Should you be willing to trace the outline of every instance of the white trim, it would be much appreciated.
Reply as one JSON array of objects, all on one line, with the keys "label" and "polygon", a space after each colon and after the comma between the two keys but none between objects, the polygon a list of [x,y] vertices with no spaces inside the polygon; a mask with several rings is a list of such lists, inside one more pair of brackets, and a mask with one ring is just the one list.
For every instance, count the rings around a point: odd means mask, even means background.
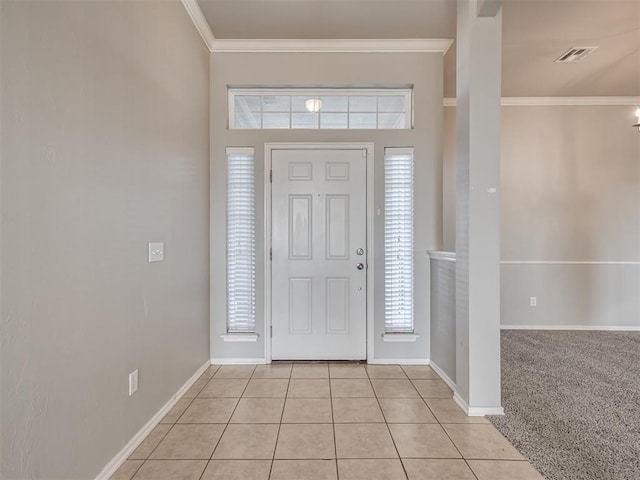
[{"label": "white trim", "polygon": [[384,150],[384,155],[414,155],[414,147],[385,147]]},{"label": "white trim", "polygon": [[601,331],[640,331],[640,326],[616,326],[582,325],[501,325],[500,330],[568,330]]},{"label": "white trim", "polygon": [[520,264],[525,265],[530,264],[553,265],[640,265],[640,261],[501,261],[500,264]]},{"label": "white trim", "polygon": [[430,365],[430,359],[413,359],[409,358],[407,359],[368,359],[367,363],[371,365],[412,365],[425,366]]},{"label": "white trim", "polygon": [[[373,86],[369,87],[361,86],[345,86],[335,87],[323,85],[317,85],[309,86],[302,84],[287,84],[285,85],[261,86],[241,86],[243,85],[229,87],[228,92],[231,96],[244,95],[281,95],[294,96],[303,95],[312,97],[325,95],[332,96],[338,95],[343,96],[353,95],[356,96],[394,96],[403,95],[407,96],[407,102],[411,101],[410,97],[413,87],[411,84],[394,84],[383,86]],[[406,152],[414,147],[405,147]]]},{"label": "white trim", "polygon": [[431,367],[438,376],[439,376],[454,392],[456,388],[456,385],[454,381],[432,360],[430,360],[430,365]]},{"label": "white trim", "polygon": [[252,147],[226,147],[226,154],[227,156],[232,155],[239,155],[237,156],[244,155],[251,156],[255,155],[255,149]]},{"label": "white trim", "polygon": [[182,3],[186,11],[200,35],[209,51],[212,52],[216,41],[209,24],[204,15],[199,5],[197,0],[181,0]]},{"label": "white trim", "polygon": [[496,407],[470,407],[464,399],[455,391],[453,398],[457,405],[469,416],[475,416],[498,415],[504,415],[504,410],[502,406]]},{"label": "white trim", "polygon": [[[375,173],[374,150],[374,143],[366,143],[367,157],[367,182],[366,186],[367,192],[367,291],[367,360],[374,358],[375,303],[374,299],[375,289],[375,232],[374,228],[375,218]],[[413,126],[413,104],[411,104],[412,116],[411,121]]]},{"label": "white trim", "polygon": [[400,333],[382,333],[383,342],[416,342],[420,338],[420,334]]},{"label": "white trim", "polygon": [[501,102],[503,106],[624,106],[635,105],[640,102],[640,97],[595,96],[591,97],[503,97]]},{"label": "white trim", "polygon": [[[501,101],[501,106],[634,106],[640,104],[640,97],[600,96],[595,96],[591,97],[503,97]],[[447,97],[442,100],[445,107],[452,107],[456,106],[456,98]]]},{"label": "white trim", "polygon": [[272,360],[272,362],[314,362],[358,362],[360,363],[364,361],[361,356],[340,356],[336,357],[332,356],[323,356],[320,360],[317,355],[313,354],[308,356],[302,355],[284,359],[280,359]]},{"label": "white trim", "polygon": [[274,53],[406,53],[446,53],[453,43],[453,39],[223,39],[216,39],[210,48],[213,53],[250,53],[255,52]]},{"label": "white trim", "polygon": [[198,379],[206,370],[210,366],[210,362],[206,361],[183,385],[169,400],[126,444],[112,459],[97,476],[95,480],[106,480],[110,478],[127,459],[153,429],[154,429],[177,402]]},{"label": "white trim", "polygon": [[265,143],[263,160],[264,170],[263,174],[264,190],[263,196],[264,240],[263,264],[264,270],[264,298],[263,296],[264,310],[263,314],[265,331],[270,333],[265,335],[264,348],[264,354],[266,363],[271,363],[272,359],[272,351],[271,346],[272,342],[271,295],[272,288],[271,283],[271,254],[272,250],[271,239],[271,211],[272,195],[271,191],[272,183],[271,168],[272,170],[271,153],[272,149],[268,143]]},{"label": "white trim", "polygon": [[456,262],[456,252],[442,251],[428,250],[428,256],[433,260],[438,260],[452,262]]},{"label": "white trim", "polygon": [[209,362],[213,365],[234,365],[257,364],[263,364],[270,363],[265,360],[265,358],[211,358]]},{"label": "white trim", "polygon": [[[367,346],[367,361],[374,358],[374,287],[375,255],[374,232],[374,144],[370,142],[358,143],[347,142],[329,143],[311,143],[299,142],[277,143],[266,142],[264,149],[264,247],[264,280],[265,284],[264,293],[264,301],[265,307],[264,314],[266,331],[270,331],[272,325],[271,306],[271,297],[272,285],[271,278],[272,264],[270,260],[271,240],[271,214],[272,184],[270,180],[270,173],[272,166],[272,151],[286,149],[309,149],[316,150],[320,149],[335,150],[342,149],[365,150],[367,155],[366,161],[367,231],[367,310],[366,314]],[[272,340],[269,335],[265,340],[265,363],[272,363],[272,353],[271,346]]]},{"label": "white trim", "polygon": [[230,333],[226,334],[220,335],[224,342],[257,342],[258,338],[259,338],[259,334],[255,333]]}]

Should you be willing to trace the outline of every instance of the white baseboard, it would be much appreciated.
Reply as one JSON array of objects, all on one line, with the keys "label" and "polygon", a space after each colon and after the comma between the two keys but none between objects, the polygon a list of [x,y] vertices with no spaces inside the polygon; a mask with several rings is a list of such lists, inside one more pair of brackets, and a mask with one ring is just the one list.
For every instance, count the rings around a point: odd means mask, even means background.
[{"label": "white baseboard", "polygon": [[249,333],[245,334],[239,333],[228,334],[220,335],[224,342],[257,342],[260,335],[253,333]]},{"label": "white baseboard", "polygon": [[454,381],[435,363],[434,363],[431,359],[430,364],[431,367],[439,377],[454,391],[455,391],[456,387],[456,385]]},{"label": "white baseboard", "polygon": [[265,364],[267,363],[265,358],[211,358],[210,362],[213,365],[231,365],[254,364]]},{"label": "white baseboard", "polygon": [[501,325],[501,330],[574,330],[597,331],[640,331],[640,326],[605,326],[583,325]]},{"label": "white baseboard", "polygon": [[184,394],[196,381],[210,365],[209,360],[202,365],[152,418],[145,424],[113,458],[103,469],[96,478],[96,480],[108,480],[127,459],[147,436],[160,422],[164,417]]},{"label": "white baseboard", "polygon": [[429,365],[430,363],[429,359],[368,359],[366,363],[373,365],[389,365],[393,364],[402,365]]},{"label": "white baseboard", "polygon": [[502,406],[492,407],[470,407],[464,399],[455,391],[453,399],[462,410],[469,416],[501,415],[504,415],[504,410]]}]

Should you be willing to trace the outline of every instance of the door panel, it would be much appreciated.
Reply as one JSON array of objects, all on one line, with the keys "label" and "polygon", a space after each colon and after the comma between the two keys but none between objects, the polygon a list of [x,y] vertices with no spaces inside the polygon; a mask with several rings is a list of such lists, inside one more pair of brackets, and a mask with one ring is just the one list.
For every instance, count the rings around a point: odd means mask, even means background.
[{"label": "door panel", "polygon": [[272,354],[272,359],[366,359],[366,268],[358,269],[356,264],[361,263],[366,267],[366,150],[292,150],[286,149],[272,151]]},{"label": "door panel", "polygon": [[311,309],[312,303],[312,278],[289,278],[289,310],[288,314],[289,322],[289,334],[292,335],[303,333],[308,334],[312,333],[312,313]]},{"label": "door panel", "polygon": [[290,260],[312,260],[312,199],[311,195],[290,195],[288,212],[289,218],[288,222],[289,228],[289,256]]}]

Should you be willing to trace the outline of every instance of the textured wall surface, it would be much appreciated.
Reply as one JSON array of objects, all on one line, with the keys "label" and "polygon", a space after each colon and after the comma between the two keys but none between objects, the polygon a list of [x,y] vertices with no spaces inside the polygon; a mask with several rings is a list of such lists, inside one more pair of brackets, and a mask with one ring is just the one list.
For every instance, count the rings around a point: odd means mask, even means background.
[{"label": "textured wall surface", "polygon": [[[571,325],[640,327],[640,134],[632,128],[634,107],[615,106],[583,107],[504,107],[501,183],[503,191],[502,261],[510,262],[535,261],[541,264],[520,263],[502,264],[503,284],[502,323],[506,325]],[[537,308],[528,307],[530,296],[537,296]]]},{"label": "textured wall surface", "polygon": [[[501,150],[501,238],[502,281],[501,324],[508,325],[640,327],[640,135],[632,127],[634,106],[504,106],[503,111]],[[449,219],[455,199],[455,186],[451,164],[455,162],[455,144],[449,140],[451,129],[455,129],[455,108],[447,107],[445,111],[444,163],[443,170],[444,248],[449,248],[455,236],[455,223]],[[537,298],[537,308],[528,306],[531,295]]]},{"label": "textured wall surface", "polygon": [[[208,212],[209,208],[208,53],[179,1],[151,2],[1,1],[1,201],[1,347],[2,479],[93,479],[111,459],[208,358]],[[148,241],[165,241],[165,262],[147,263]],[[139,391],[128,397],[128,373],[138,368]]]}]

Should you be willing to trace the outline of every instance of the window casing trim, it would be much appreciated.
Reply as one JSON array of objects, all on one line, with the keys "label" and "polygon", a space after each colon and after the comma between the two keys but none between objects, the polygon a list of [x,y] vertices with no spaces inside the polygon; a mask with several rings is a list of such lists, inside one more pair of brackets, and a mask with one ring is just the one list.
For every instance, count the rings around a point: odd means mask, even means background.
[{"label": "window casing trim", "polygon": [[[413,86],[404,86],[400,87],[373,88],[361,87],[348,88],[312,87],[228,87],[228,113],[227,124],[229,129],[256,130],[339,130],[364,129],[387,130],[406,130],[413,129]],[[306,128],[304,127],[292,127],[291,116],[295,113],[307,113],[303,111],[298,112],[293,110],[290,103],[288,110],[260,111],[260,126],[254,127],[245,127],[236,125],[236,104],[235,100],[237,96],[288,96],[293,97],[306,96],[310,98],[326,96],[339,97],[377,97],[404,96],[404,112],[390,112],[380,111],[378,107],[373,111],[324,112],[328,113],[339,113],[352,114],[369,113],[377,115],[388,113],[404,115],[404,126],[400,127],[386,128],[377,126],[372,128],[352,127],[340,127],[332,128],[319,126]],[[289,127],[263,127],[263,113],[288,113],[290,117]]]},{"label": "window casing trim", "polygon": [[[415,341],[418,337],[415,333],[415,268],[414,263],[415,223],[415,200],[414,151],[412,147],[404,148],[385,148],[384,165],[384,193],[385,197],[384,242],[385,273],[384,277],[385,319],[385,328],[384,341]],[[411,335],[412,340],[402,337],[402,335]]]},{"label": "window casing trim", "polygon": [[225,210],[226,214],[226,335],[225,341],[256,341],[256,324],[256,196],[255,173],[255,153],[253,147],[227,147],[226,152],[226,178],[227,186]]}]

